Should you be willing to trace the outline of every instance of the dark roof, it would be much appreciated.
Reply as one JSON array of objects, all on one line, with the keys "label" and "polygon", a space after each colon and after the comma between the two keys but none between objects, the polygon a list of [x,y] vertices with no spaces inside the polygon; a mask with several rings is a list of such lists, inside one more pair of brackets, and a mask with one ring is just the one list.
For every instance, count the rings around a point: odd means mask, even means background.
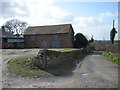
[{"label": "dark roof", "polygon": [[70,29],[72,26],[71,24],[63,24],[61,25],[51,25],[45,26],[41,26],[27,27],[29,28],[25,31],[24,35],[38,34],[51,34],[64,33],[68,33]]},{"label": "dark roof", "polygon": [[23,38],[23,36],[18,36],[20,37],[16,36],[15,36],[6,32],[4,31],[6,30],[0,29],[0,38]]}]

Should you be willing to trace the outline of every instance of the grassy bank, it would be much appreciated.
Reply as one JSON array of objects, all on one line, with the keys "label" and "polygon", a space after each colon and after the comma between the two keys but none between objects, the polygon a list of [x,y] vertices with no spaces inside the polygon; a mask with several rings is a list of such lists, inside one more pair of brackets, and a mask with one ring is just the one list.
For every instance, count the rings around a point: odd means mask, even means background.
[{"label": "grassy bank", "polygon": [[[39,76],[47,74],[46,75],[50,74],[49,75],[51,74],[56,76],[65,74],[72,71],[76,65],[74,62],[79,59],[79,61],[84,57],[87,55],[93,53],[91,52],[87,52],[83,54],[82,55],[80,51],[80,53],[76,55],[74,55],[74,59],[72,60],[60,63],[60,65],[53,68],[48,69],[46,70],[42,70],[34,66],[34,57],[37,55],[29,55],[21,57],[18,57],[10,60],[7,64],[8,64],[8,68],[11,73],[15,73],[15,74],[23,76],[28,76],[26,77],[33,76],[31,77],[35,76],[39,77]],[[61,52],[69,51],[73,51],[71,50],[64,50]]]},{"label": "grassy bank", "polygon": [[62,52],[69,52],[79,50],[81,49],[73,48],[66,48],[64,49],[60,49],[57,51]]},{"label": "grassy bank", "polygon": [[102,55],[103,56],[108,60],[114,63],[120,64],[120,56],[116,54],[105,52],[103,52]]},{"label": "grassy bank", "polygon": [[8,64],[8,69],[11,73],[15,73],[17,75],[26,76],[24,77],[28,77],[31,76],[29,77],[33,76],[31,77],[35,76],[39,76],[40,72],[42,74],[43,73],[47,73],[43,71],[44,70],[39,69],[33,65],[34,57],[37,55],[25,55],[27,56],[19,57],[15,58],[10,60],[7,64]]}]

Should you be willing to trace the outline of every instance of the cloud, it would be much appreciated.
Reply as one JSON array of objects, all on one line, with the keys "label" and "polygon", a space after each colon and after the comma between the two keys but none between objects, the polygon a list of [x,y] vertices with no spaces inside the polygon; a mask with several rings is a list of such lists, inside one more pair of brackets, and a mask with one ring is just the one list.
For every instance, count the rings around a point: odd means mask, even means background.
[{"label": "cloud", "polygon": [[53,4],[54,3],[53,0],[40,0],[42,1],[36,0],[23,0],[21,3],[21,0],[14,0],[11,2],[2,2],[2,15],[5,21],[9,20],[7,19],[17,18],[25,21],[29,23],[27,24],[34,25],[38,25],[53,24],[65,23],[71,21],[73,18],[72,13],[65,11],[58,7]]},{"label": "cloud", "polygon": [[3,18],[13,18],[18,16],[22,16],[22,17],[27,15],[27,11],[28,13],[27,9],[29,9],[24,5],[20,5],[20,3],[14,2],[1,2],[2,4],[2,13],[1,12],[0,15],[1,13]]},{"label": "cloud", "polygon": [[75,33],[81,32],[89,38],[90,38],[93,34],[95,39],[101,39],[106,38],[104,39],[109,39],[109,32],[111,29],[112,21],[108,22],[107,22],[106,18],[109,18],[117,16],[117,13],[113,13],[109,11],[107,12],[101,13],[97,16],[83,17],[74,17],[72,13],[62,9],[59,7],[54,5],[54,0],[20,0],[11,0],[13,1],[5,2],[1,2],[2,4],[2,13],[0,13],[1,16],[2,14],[2,19],[0,16],[0,26],[4,24],[7,21],[11,19],[19,19],[26,22],[30,25],[47,25],[56,24],[71,23],[74,29]]},{"label": "cloud", "polygon": [[[90,39],[91,36],[93,35],[95,39],[104,40],[102,39],[107,39],[107,40],[109,39],[109,35],[110,31],[112,28],[112,19],[106,20],[105,19],[109,17],[110,18],[114,17],[112,16],[117,16],[116,12],[115,14],[111,12],[107,13],[109,12],[104,12],[106,13],[101,13],[97,16],[91,17],[75,17],[75,18],[72,24],[73,24],[74,28],[76,31],[76,33],[79,33],[80,32],[84,34]],[[117,21],[118,22],[117,18],[114,18],[116,22],[116,26],[118,25]],[[116,37],[117,40],[118,36],[118,34]],[[116,29],[118,30],[117,26]],[[109,21],[111,22],[108,22]]]},{"label": "cloud", "polygon": [[98,16],[101,18],[109,17],[118,16],[118,15],[117,11],[116,13],[108,12],[104,12],[106,13],[102,13]]}]

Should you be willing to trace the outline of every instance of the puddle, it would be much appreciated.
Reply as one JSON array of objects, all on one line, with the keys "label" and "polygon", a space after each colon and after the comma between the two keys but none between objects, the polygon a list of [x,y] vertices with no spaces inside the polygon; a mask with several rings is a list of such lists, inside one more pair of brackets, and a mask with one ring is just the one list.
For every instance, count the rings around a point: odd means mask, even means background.
[{"label": "puddle", "polygon": [[91,73],[84,73],[82,74],[81,75],[81,76],[86,77]]}]

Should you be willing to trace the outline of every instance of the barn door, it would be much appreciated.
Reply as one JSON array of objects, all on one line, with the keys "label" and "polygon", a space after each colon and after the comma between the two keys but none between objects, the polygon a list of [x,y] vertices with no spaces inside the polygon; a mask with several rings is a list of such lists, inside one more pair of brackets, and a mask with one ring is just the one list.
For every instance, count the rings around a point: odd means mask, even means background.
[{"label": "barn door", "polygon": [[57,41],[58,40],[53,40],[52,43],[52,48],[60,48],[60,44],[59,40]]},{"label": "barn door", "polygon": [[45,40],[43,40],[41,44],[41,48],[47,48],[47,41]]},{"label": "barn door", "polygon": [[59,36],[57,35],[53,35],[52,46],[52,48],[60,48],[60,43]]}]

